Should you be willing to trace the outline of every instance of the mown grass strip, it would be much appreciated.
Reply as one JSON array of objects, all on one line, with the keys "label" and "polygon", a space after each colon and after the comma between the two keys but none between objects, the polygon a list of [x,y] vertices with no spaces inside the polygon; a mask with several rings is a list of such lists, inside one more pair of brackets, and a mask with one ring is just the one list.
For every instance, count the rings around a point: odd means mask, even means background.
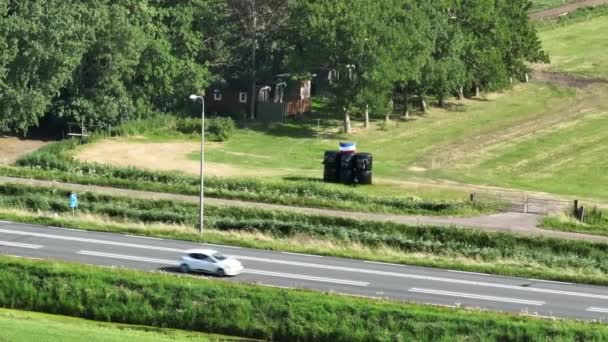
[{"label": "mown grass strip", "polygon": [[156,341],[160,342],[171,341],[196,341],[201,342],[224,341],[228,340],[236,342],[242,340],[236,337],[219,336],[154,327],[119,324],[113,324],[86,320],[71,317],[7,309],[0,309],[0,341],[33,341],[56,342],[82,342],[85,335],[88,342],[143,342]]},{"label": "mown grass strip", "polygon": [[347,219],[250,208],[206,207],[206,233],[201,237],[195,230],[199,212],[196,204],[126,198],[86,193],[80,194],[79,217],[72,219],[65,192],[48,188],[0,186],[0,207],[24,211],[3,210],[0,214],[4,219],[46,225],[119,232],[149,236],[227,244],[248,247],[356,258],[497,274],[596,284],[608,285],[608,245],[577,241],[570,241],[485,232],[467,229],[403,225],[386,222],[369,222]]},{"label": "mown grass strip", "polygon": [[0,257],[0,306],[40,311],[111,322],[159,326],[280,341],[425,341],[600,341],[608,338],[608,327],[599,324],[565,321],[553,321],[474,311],[444,309],[426,306],[348,297],[297,290],[286,290],[161,274],[151,274],[135,271],[103,269],[65,263],[52,263]]}]

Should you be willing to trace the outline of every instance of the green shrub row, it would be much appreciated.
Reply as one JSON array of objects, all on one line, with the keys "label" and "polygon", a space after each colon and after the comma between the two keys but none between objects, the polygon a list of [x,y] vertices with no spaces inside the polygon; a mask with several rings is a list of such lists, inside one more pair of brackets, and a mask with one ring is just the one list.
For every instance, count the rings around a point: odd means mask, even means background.
[{"label": "green shrub row", "polygon": [[[215,117],[213,118],[206,118],[205,123],[205,132],[210,140],[224,142],[229,140],[233,135],[236,129],[235,122],[229,117]],[[183,118],[177,120],[175,129],[181,133],[191,135],[200,135],[201,125],[201,118]]]},{"label": "green shrub row", "polygon": [[102,321],[176,328],[278,341],[330,341],[334,342],[383,341],[599,341],[608,339],[608,328],[601,324],[533,319],[499,314],[447,309],[346,297],[295,290],[286,290],[185,277],[121,270],[113,270],[68,264],[14,259],[0,257],[0,305],[4,307],[66,315]]},{"label": "green shrub row", "polygon": [[[280,211],[269,211],[251,208],[218,207],[206,206],[206,227],[222,231],[258,232],[276,238],[287,238],[302,236],[337,242],[353,242],[372,248],[382,246],[388,246],[404,253],[423,253],[430,256],[458,260],[469,260],[472,268],[477,262],[494,265],[486,269],[494,273],[525,276],[532,274],[547,278],[602,284],[608,284],[608,245],[584,242],[519,236],[508,234],[488,233],[472,230],[403,225],[386,222],[367,222],[343,218],[307,215]],[[178,203],[171,201],[158,201],[110,196],[83,192],[79,197],[79,211],[111,217],[117,219],[153,223],[157,222],[185,224],[195,226],[198,219],[198,206],[192,203]],[[68,192],[50,188],[40,188],[17,185],[0,185],[0,207],[20,208],[31,211],[69,212],[68,203]],[[569,274],[564,270],[578,270],[578,275]]]}]

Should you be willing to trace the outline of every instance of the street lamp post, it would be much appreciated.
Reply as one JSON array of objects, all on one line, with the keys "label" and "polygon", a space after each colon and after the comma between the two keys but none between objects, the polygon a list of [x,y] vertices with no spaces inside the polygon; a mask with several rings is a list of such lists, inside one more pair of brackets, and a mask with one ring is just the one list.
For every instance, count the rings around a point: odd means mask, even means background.
[{"label": "street lamp post", "polygon": [[195,102],[200,100],[202,104],[202,108],[201,119],[202,119],[201,126],[201,151],[200,174],[200,187],[199,210],[199,233],[202,234],[204,225],[204,158],[205,126],[205,101],[203,96],[194,95],[190,95],[190,99]]}]

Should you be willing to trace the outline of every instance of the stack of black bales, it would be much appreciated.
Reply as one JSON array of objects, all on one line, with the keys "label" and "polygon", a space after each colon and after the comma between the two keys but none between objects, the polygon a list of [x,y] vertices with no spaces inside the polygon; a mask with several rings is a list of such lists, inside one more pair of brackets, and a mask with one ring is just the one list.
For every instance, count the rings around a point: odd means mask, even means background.
[{"label": "stack of black bales", "polygon": [[373,158],[371,154],[367,153],[356,153],[353,143],[340,143],[340,151],[325,151],[324,162],[324,181],[327,182],[349,184],[361,184],[368,185],[372,184],[372,172]]}]

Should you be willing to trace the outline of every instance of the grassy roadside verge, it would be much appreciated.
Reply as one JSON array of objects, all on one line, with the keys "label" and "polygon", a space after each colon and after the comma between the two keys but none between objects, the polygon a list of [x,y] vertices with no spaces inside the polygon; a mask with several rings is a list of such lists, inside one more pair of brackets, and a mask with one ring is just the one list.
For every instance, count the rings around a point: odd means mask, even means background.
[{"label": "grassy roadside verge", "polygon": [[551,216],[544,219],[542,224],[543,228],[562,231],[573,232],[597,235],[608,236],[608,211],[594,208],[587,212],[584,224],[568,216]]},{"label": "grassy roadside verge", "polygon": [[241,340],[235,337],[217,336],[199,333],[143,326],[97,322],[72,317],[6,309],[0,309],[0,341],[18,341],[25,342],[29,341],[60,342],[81,342],[85,335],[88,342],[120,342],[127,341],[131,342],[166,341],[198,341],[203,342],[220,341],[229,339],[235,342]]},{"label": "grassy roadside verge", "polygon": [[[257,248],[371,260],[479,272],[595,284],[608,285],[608,245],[505,234],[479,232],[475,230],[421,226],[409,226],[390,223],[370,222],[339,218],[246,208],[216,207],[208,206],[206,210],[207,231],[202,237],[196,232],[197,204],[178,204],[167,201],[155,201],[88,194],[81,194],[79,216],[72,218],[65,200],[52,189],[24,188],[0,188],[0,218],[10,221],[132,234]],[[11,194],[7,190],[17,191]]]},{"label": "grassy roadside verge", "polygon": [[438,341],[514,341],[518,340],[537,341],[570,341],[574,340],[599,341],[608,338],[608,327],[599,324],[563,321],[551,321],[491,313],[448,309],[347,297],[296,290],[287,290],[168,275],[122,270],[113,270],[63,263],[52,263],[0,257],[0,305],[18,309],[36,310],[103,321],[167,327],[281,341]]}]

